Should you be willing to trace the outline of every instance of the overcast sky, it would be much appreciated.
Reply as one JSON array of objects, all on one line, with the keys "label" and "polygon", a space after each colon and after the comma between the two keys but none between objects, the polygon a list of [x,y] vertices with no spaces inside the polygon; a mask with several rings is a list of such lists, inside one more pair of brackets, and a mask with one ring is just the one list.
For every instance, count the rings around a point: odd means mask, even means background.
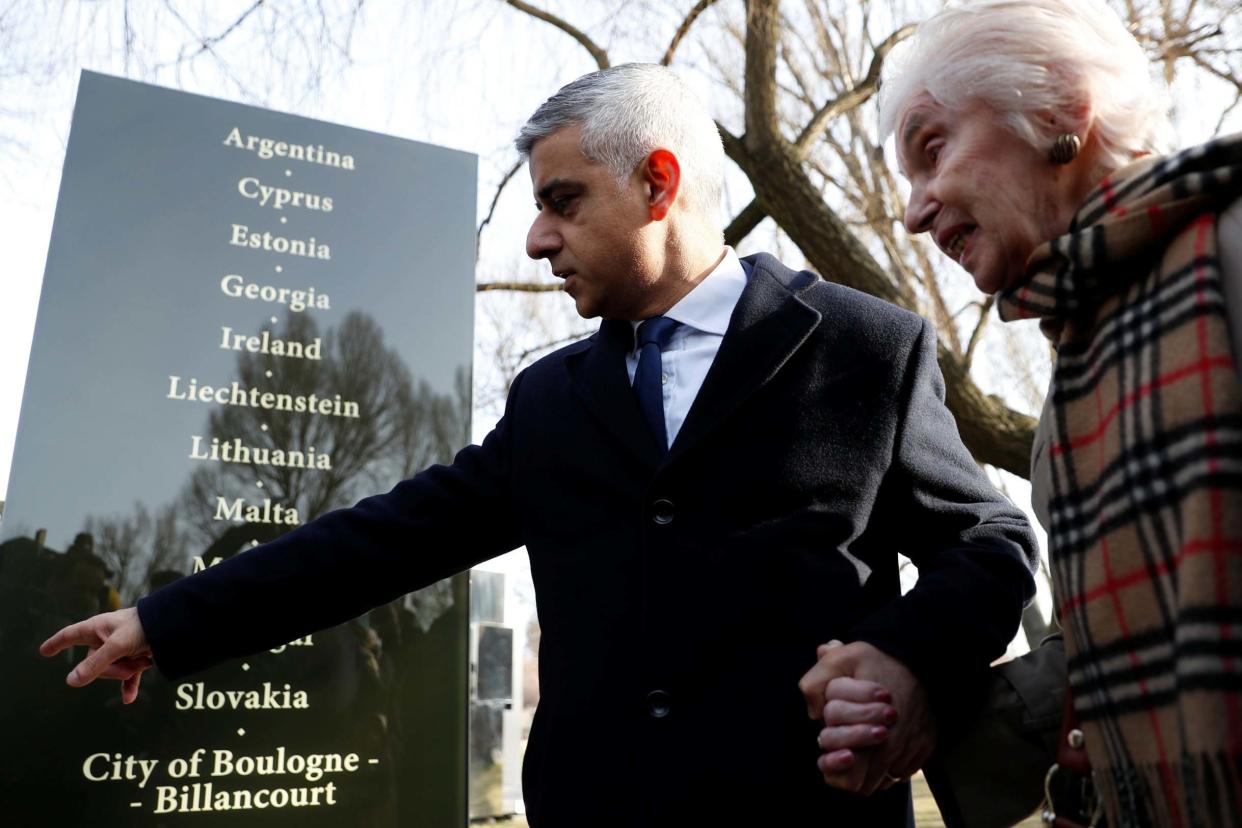
[{"label": "overcast sky", "polygon": [[[532,110],[559,86],[597,67],[586,52],[561,33],[493,0],[366,4],[363,24],[355,31],[350,68],[327,78],[313,95],[280,72],[259,70],[263,41],[229,40],[227,69],[206,57],[184,66],[151,72],[155,64],[171,62],[188,26],[204,33],[222,28],[194,17],[175,22],[165,14],[156,40],[141,44],[127,67],[121,50],[120,5],[69,1],[63,4],[48,3],[22,20],[16,3],[2,22],[17,29],[15,37],[0,47],[23,52],[0,69],[0,244],[5,253],[0,273],[0,499],[5,494],[48,243],[80,68],[152,81],[163,85],[480,154],[478,216],[485,214],[500,176],[515,161],[510,139]],[[546,0],[544,7],[560,10],[606,42],[629,44],[612,48],[612,61],[657,59],[680,14],[666,3],[632,1],[621,15],[590,11],[609,4]],[[478,269],[481,279],[534,278],[547,264],[529,262],[523,255],[525,230],[533,214],[525,170],[502,198],[497,216],[485,234]],[[1184,144],[1204,140],[1215,128],[1224,89],[1195,82],[1178,90],[1179,137]],[[226,20],[252,5],[250,0],[202,3],[198,12]],[[727,92],[706,87],[701,74],[688,73],[717,114],[732,103]],[[732,176],[726,194],[734,211],[749,199],[747,184]],[[494,324],[487,305],[480,302],[475,337],[485,343]],[[1004,481],[1014,499],[1025,508],[1030,504],[1027,483],[1009,476]],[[676,63],[693,68],[705,58],[688,40]],[[491,427],[494,411],[475,412],[475,439]],[[560,316],[573,320],[566,297],[543,297]],[[695,26],[716,26],[722,3]],[[163,4],[150,4],[133,14],[162,14]],[[56,57],[56,72],[42,72],[49,55]],[[933,0],[910,0],[909,7],[934,5]],[[981,382],[1006,394],[1005,382]],[[767,246],[759,233],[746,246]],[[1235,128],[1242,113],[1235,112],[1225,126]],[[6,70],[24,63],[29,71],[10,74]],[[136,17],[139,33],[153,30]],[[476,373],[490,366],[476,358]]]},{"label": "overcast sky", "polygon": [[[352,65],[310,96],[296,83],[284,90],[281,78],[258,70],[252,55],[267,44],[233,37],[220,52],[230,61],[226,71],[206,56],[180,68],[166,67],[155,72],[155,83],[459,149],[479,154],[479,215],[485,214],[500,177],[516,158],[509,144],[518,127],[540,102],[562,84],[596,67],[590,57],[564,34],[492,0],[439,2],[369,4],[353,39]],[[0,498],[5,494],[41,283],[79,73],[81,68],[149,80],[154,65],[171,62],[188,26],[207,33],[223,28],[187,14],[184,24],[151,6],[134,12],[137,32],[159,32],[154,42],[140,42],[128,66],[120,49],[120,6],[70,1],[50,15],[33,12],[23,21],[15,11],[3,23],[19,28],[13,44],[31,71],[0,78],[0,245],[5,252],[0,278]],[[525,230],[533,213],[526,171],[508,189],[485,236],[479,264],[480,278],[532,278],[547,266],[523,256]],[[562,7],[581,24],[614,37],[619,27],[642,19],[672,31],[678,13],[664,4],[630,4],[625,22],[592,14],[579,3],[547,2],[546,8]],[[614,51],[613,60],[657,60],[662,49],[651,39],[618,36],[646,52]],[[204,3],[200,12],[227,21],[251,5],[247,2]],[[475,324],[485,340],[490,322],[485,308]],[[54,54],[57,70],[48,75],[37,67]],[[678,58],[693,63],[696,48],[689,42]],[[490,427],[492,418],[476,415],[476,434]],[[569,307],[567,298],[543,297],[554,303]],[[160,28],[149,25],[159,14]]]},{"label": "overcast sky", "polygon": [[[29,71],[10,75],[0,60],[0,247],[5,252],[0,272],[0,500],[5,499],[40,291],[80,71],[87,69],[479,154],[478,217],[485,215],[501,178],[517,158],[510,142],[525,118],[559,86],[597,67],[587,53],[561,33],[493,0],[451,0],[366,4],[364,22],[355,32],[349,69],[325,80],[314,95],[276,75],[258,72],[248,55],[266,45],[234,38],[227,70],[204,57],[179,70],[170,66],[151,75],[150,66],[171,62],[184,39],[184,25],[163,15],[156,42],[139,46],[128,68],[120,49],[121,5],[68,1],[50,14],[41,14],[33,2],[27,19],[19,19],[23,4],[11,6],[0,23],[18,29],[7,45],[23,51],[9,65],[25,64]],[[526,170],[507,189],[483,238],[478,267],[480,280],[547,277],[547,265],[524,257],[524,238],[533,210]],[[525,554],[519,551],[488,562],[480,568],[509,573],[518,603],[509,608],[510,622],[524,630],[526,614],[533,611]],[[528,311],[550,319],[547,329],[567,333],[591,327],[574,316],[567,296],[540,296]],[[476,311],[476,352],[485,354],[502,327],[496,324],[498,301],[482,301]],[[228,21],[251,5],[250,0],[202,3],[200,12]],[[629,38],[646,50],[634,54],[615,49],[613,61],[658,59],[663,49],[650,40]],[[495,405],[479,408],[476,400],[474,439],[479,440],[495,422]],[[585,25],[581,4],[551,0],[544,7],[561,8]],[[671,33],[676,12],[657,2],[652,13]],[[221,24],[203,23],[182,13],[199,32],[219,32]],[[745,181],[730,188],[732,199],[750,199]],[[495,370],[486,357],[476,359],[475,374]],[[153,4],[132,12],[154,14],[164,4]],[[685,59],[694,60],[692,44],[684,49]],[[55,57],[53,73],[41,68]]]}]

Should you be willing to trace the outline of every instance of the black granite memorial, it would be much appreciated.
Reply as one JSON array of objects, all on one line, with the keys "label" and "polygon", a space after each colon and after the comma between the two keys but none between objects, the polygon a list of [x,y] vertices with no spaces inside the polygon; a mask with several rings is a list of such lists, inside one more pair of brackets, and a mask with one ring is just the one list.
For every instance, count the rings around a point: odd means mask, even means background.
[{"label": "black granite memorial", "polygon": [[407,596],[354,621],[173,684],[149,670],[138,703],[122,707],[115,681],[70,691],[63,678],[82,652],[44,661],[37,644],[65,623],[133,602],[148,591],[245,551],[331,509],[384,489],[430,463],[448,460],[469,438],[476,158],[465,153],[85,72],[80,83],[42,291],[0,542],[0,728],[0,824],[19,826],[448,826],[466,823],[467,589],[464,575]]}]

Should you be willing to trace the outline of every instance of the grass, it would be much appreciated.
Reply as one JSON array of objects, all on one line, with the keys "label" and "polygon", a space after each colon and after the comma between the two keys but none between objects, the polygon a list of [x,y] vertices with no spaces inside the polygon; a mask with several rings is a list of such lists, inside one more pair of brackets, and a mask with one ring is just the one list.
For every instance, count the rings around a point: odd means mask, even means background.
[{"label": "grass", "polygon": [[[944,828],[944,824],[928,787],[921,773],[912,778],[912,788],[914,799],[915,820],[917,828]],[[507,828],[528,828],[526,820],[520,816],[514,816],[506,819],[497,820],[492,823]],[[1037,813],[1032,815],[1015,828],[1039,828],[1042,824]],[[474,824],[490,824],[485,821]]]}]

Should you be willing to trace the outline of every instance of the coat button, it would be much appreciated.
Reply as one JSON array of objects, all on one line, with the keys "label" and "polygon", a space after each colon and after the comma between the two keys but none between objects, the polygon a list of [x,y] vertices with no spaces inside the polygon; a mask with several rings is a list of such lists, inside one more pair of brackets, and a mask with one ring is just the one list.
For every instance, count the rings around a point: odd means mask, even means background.
[{"label": "coat button", "polygon": [[653,718],[659,719],[668,716],[671,708],[671,699],[669,693],[663,690],[657,689],[648,693],[646,698],[649,715]]},{"label": "coat button", "polygon": [[674,513],[674,505],[670,500],[664,499],[657,499],[652,505],[653,519],[656,524],[663,525],[669,524],[673,521]]}]

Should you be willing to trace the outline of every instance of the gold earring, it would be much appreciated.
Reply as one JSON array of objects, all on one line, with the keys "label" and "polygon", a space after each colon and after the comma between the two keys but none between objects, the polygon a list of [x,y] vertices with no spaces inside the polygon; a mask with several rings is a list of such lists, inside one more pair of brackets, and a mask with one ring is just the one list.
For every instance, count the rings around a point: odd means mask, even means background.
[{"label": "gold earring", "polygon": [[1049,154],[1050,160],[1057,164],[1068,164],[1076,158],[1081,148],[1081,141],[1077,135],[1072,133],[1063,133],[1057,137]]}]

